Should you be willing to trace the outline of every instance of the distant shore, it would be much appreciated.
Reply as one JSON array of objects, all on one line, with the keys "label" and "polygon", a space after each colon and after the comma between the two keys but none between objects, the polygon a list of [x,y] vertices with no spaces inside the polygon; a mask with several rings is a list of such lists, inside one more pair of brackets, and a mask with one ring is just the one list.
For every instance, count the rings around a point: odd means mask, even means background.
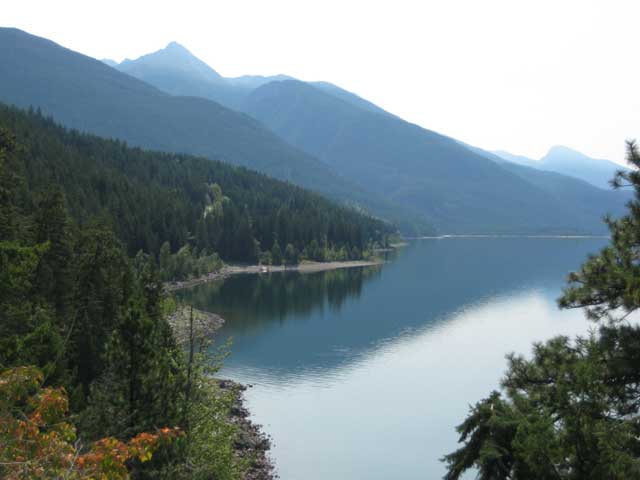
[{"label": "distant shore", "polygon": [[549,239],[609,239],[610,235],[528,235],[506,234],[444,234],[446,235],[432,236],[408,237],[408,240],[436,239],[459,238],[512,238]]},{"label": "distant shore", "polygon": [[244,274],[260,274],[276,272],[293,271],[304,273],[309,273],[348,268],[377,266],[385,262],[382,260],[356,260],[354,261],[314,262],[306,261],[296,265],[273,265],[269,266],[263,265],[226,265],[220,271],[207,274],[200,277],[184,281],[170,282],[165,284],[166,291],[175,291],[226,278],[231,275]]}]

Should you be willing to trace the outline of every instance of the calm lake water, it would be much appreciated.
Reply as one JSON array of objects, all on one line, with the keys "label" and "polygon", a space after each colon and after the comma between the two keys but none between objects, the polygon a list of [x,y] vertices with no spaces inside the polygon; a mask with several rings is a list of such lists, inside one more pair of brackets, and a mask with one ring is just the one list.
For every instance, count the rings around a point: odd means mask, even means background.
[{"label": "calm lake water", "polygon": [[577,269],[589,253],[596,253],[607,241],[599,239],[451,238],[415,241],[398,252],[392,262],[377,268],[360,268],[310,274],[286,273],[234,276],[221,283],[205,285],[181,293],[182,297],[200,308],[221,314],[227,321],[219,336],[233,338],[232,352],[220,376],[255,385],[245,393],[253,417],[274,440],[273,457],[282,480],[347,479],[436,479],[445,472],[439,458],[456,448],[457,438],[454,427],[464,419],[470,405],[495,390],[506,366],[505,353],[513,351],[529,354],[532,342],[545,340],[555,335],[585,333],[592,327],[580,311],[558,311],[555,303],[569,271]]}]

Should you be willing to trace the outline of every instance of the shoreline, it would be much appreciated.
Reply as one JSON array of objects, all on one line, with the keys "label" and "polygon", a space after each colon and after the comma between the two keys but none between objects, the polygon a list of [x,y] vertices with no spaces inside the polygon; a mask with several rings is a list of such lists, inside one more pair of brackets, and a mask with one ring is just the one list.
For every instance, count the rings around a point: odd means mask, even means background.
[{"label": "shoreline", "polygon": [[608,235],[529,235],[507,234],[444,234],[446,235],[432,236],[407,237],[408,240],[440,239],[457,238],[467,238],[471,239],[476,238],[493,238],[497,239],[504,238],[511,238],[518,239],[516,238],[531,239],[607,239],[612,238]]},{"label": "shoreline", "polygon": [[255,265],[226,265],[218,272],[214,272],[189,280],[165,283],[164,287],[166,291],[171,292],[188,288],[218,280],[224,279],[232,275],[245,274],[262,274],[267,273],[296,271],[302,273],[311,273],[348,268],[379,266],[385,263],[383,260],[371,260],[338,261],[328,262],[314,262],[306,261],[297,265],[286,266],[284,265],[271,266]]},{"label": "shoreline", "polygon": [[[232,403],[228,413],[227,422],[237,427],[237,435],[233,443],[233,448],[237,457],[248,462],[246,471],[243,476],[243,480],[273,480],[277,477],[273,463],[269,455],[272,443],[270,437],[262,430],[261,426],[253,422],[250,417],[250,413],[245,404],[244,393],[251,385],[245,385],[229,379],[211,378],[219,390],[231,394]],[[217,332],[225,322],[223,318],[216,314],[196,309],[190,306],[183,306],[169,316],[169,323],[173,331],[177,344],[185,348],[189,339],[189,320],[193,314],[193,330],[196,338],[209,337]]]},{"label": "shoreline", "polygon": [[230,392],[233,399],[233,404],[229,413],[229,421],[238,428],[238,435],[234,443],[234,449],[239,458],[248,460],[248,468],[243,476],[243,480],[274,480],[277,476],[274,465],[269,454],[271,450],[272,442],[270,437],[263,431],[261,426],[251,420],[249,411],[245,405],[244,392],[250,387],[228,379],[214,379],[219,389]]}]

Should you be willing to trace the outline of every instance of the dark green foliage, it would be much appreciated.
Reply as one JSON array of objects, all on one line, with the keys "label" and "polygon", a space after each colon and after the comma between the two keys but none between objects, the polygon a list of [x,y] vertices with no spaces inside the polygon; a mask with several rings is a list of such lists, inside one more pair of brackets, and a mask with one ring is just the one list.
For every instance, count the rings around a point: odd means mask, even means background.
[{"label": "dark green foliage", "polygon": [[272,247],[271,252],[271,263],[274,265],[281,265],[282,263],[282,254],[280,246],[277,239],[276,239]]},{"label": "dark green foliage", "polygon": [[479,464],[478,480],[497,480],[511,478],[511,473],[514,468],[514,459],[510,452],[511,444],[515,436],[517,425],[513,418],[513,413],[510,405],[503,401],[498,392],[493,392],[488,398],[481,401],[473,407],[469,416],[457,429],[462,441],[466,442],[465,448],[459,450],[447,456],[446,460],[451,467],[445,479],[457,479],[467,469]]},{"label": "dark green foliage", "polygon": [[23,169],[17,153],[17,148],[12,135],[7,130],[0,128],[0,223],[0,366],[5,367],[18,364],[37,363],[48,378],[60,380],[63,374],[62,361],[62,336],[55,317],[55,310],[50,291],[39,291],[38,286],[38,272],[50,259],[51,244],[48,238],[37,244],[32,219],[24,215],[25,184],[19,174]]},{"label": "dark green foliage", "polygon": [[613,182],[615,187],[633,186],[635,197],[629,204],[629,214],[619,219],[607,219],[612,238],[609,246],[587,260],[578,272],[572,273],[569,277],[569,285],[560,301],[560,305],[565,308],[585,308],[591,319],[598,320],[603,319],[616,320],[623,314],[628,315],[640,308],[640,264],[638,254],[640,246],[640,172],[640,155],[634,142],[629,142],[627,160],[636,169],[619,172]]},{"label": "dark green foliage", "polygon": [[133,278],[128,266],[128,261],[120,243],[109,229],[103,225],[93,223],[80,232],[76,254],[75,264],[77,286],[75,296],[77,308],[70,330],[71,345],[70,360],[75,367],[77,380],[87,395],[92,382],[104,372],[104,353],[107,340],[116,326],[132,293],[133,285]]},{"label": "dark green foliage", "polygon": [[[207,254],[206,249],[201,250],[199,255],[197,249],[192,248],[188,245],[183,246],[175,254],[171,254],[169,243],[165,241],[160,250],[158,266],[160,278],[164,281],[183,280],[193,277],[197,277],[206,274],[219,271],[222,266],[222,262],[216,253],[211,254]],[[139,251],[139,255],[144,255]]]},{"label": "dark green foliage", "polygon": [[136,288],[104,343],[104,369],[97,382],[93,384],[89,407],[84,414],[85,421],[90,424],[92,430],[102,435],[106,432],[110,435],[127,436],[171,422],[177,425],[179,418],[180,397],[184,382],[183,373],[181,369],[182,353],[176,346],[170,327],[161,314],[160,305],[162,285],[154,271],[153,264],[146,264]]},{"label": "dark green foliage", "polygon": [[87,219],[82,226],[73,221],[67,211],[65,197],[54,181],[42,191],[36,191],[34,185],[20,179],[20,172],[28,171],[27,149],[17,148],[8,132],[0,127],[0,174],[3,202],[0,206],[2,225],[0,240],[0,368],[33,365],[43,369],[46,384],[65,388],[69,394],[72,417],[78,428],[79,448],[86,441],[109,436],[128,439],[141,432],[182,425],[182,413],[192,401],[197,409],[205,399],[210,404],[191,420],[193,435],[186,431],[189,442],[207,453],[191,459],[193,448],[185,449],[180,442],[163,448],[150,463],[130,465],[133,478],[190,478],[191,468],[197,468],[207,473],[199,478],[239,478],[242,464],[236,460],[233,448],[236,430],[228,421],[229,401],[200,376],[189,399],[185,394],[185,357],[182,348],[176,344],[168,319],[162,284],[154,258],[140,254],[132,261],[105,219]]},{"label": "dark green foliage", "polygon": [[23,180],[19,174],[21,165],[16,160],[14,155],[16,147],[13,134],[8,129],[0,128],[0,240],[6,241],[12,240],[17,236],[19,227],[18,222],[18,210],[20,202],[20,195],[23,189],[21,184]]},{"label": "dark green foliage", "polygon": [[44,193],[36,203],[36,212],[34,218],[35,242],[39,244],[46,244],[48,248],[40,260],[36,274],[36,289],[48,298],[53,300],[57,316],[67,318],[71,313],[71,304],[73,293],[73,251],[72,236],[63,193],[58,187]]},{"label": "dark green foliage", "polygon": [[443,458],[448,464],[447,480],[458,479],[467,469],[476,468],[481,479],[511,479],[515,480],[544,479],[619,479],[640,478],[640,327],[622,321],[640,308],[640,272],[637,267],[640,243],[640,157],[634,143],[629,143],[628,159],[634,170],[619,173],[615,181],[617,186],[629,185],[634,188],[635,198],[629,205],[629,213],[620,219],[607,221],[612,237],[610,245],[586,261],[579,271],[569,275],[569,284],[558,304],[564,308],[583,308],[594,321],[608,321],[586,338],[578,337],[573,341],[565,337],[557,337],[543,344],[535,344],[532,359],[510,354],[507,373],[502,383],[503,393],[494,392],[490,397],[478,403],[458,430],[463,447]]},{"label": "dark green foliage", "polygon": [[616,479],[637,478],[640,473],[640,428],[637,403],[640,393],[637,386],[640,332],[636,326],[619,329],[602,328],[600,334],[572,341],[562,336],[543,344],[535,345],[533,359],[510,355],[507,375],[503,382],[506,398],[496,392],[476,405],[458,430],[465,445],[445,458],[450,468],[446,479],[458,479],[467,468],[477,467],[480,479]]},{"label": "dark green foliage", "polygon": [[284,253],[284,261],[286,265],[295,265],[299,263],[299,255],[295,247],[290,243],[288,243]]},{"label": "dark green foliage", "polygon": [[[241,168],[190,156],[158,153],[129,148],[120,142],[104,140],[59,127],[36,113],[24,113],[9,107],[0,107],[0,124],[14,131],[22,145],[25,172],[30,191],[43,190],[56,183],[64,193],[71,215],[82,224],[95,215],[105,215],[130,255],[134,255],[140,250],[158,257],[163,242],[168,242],[171,254],[188,244],[194,257],[215,253],[224,259],[256,263],[261,250],[271,250],[275,236],[285,245],[290,243],[300,251],[313,240],[325,239],[329,246],[338,249],[342,246],[363,251],[371,240],[383,243],[385,235],[393,232],[392,227],[296,187]],[[53,256],[62,261],[66,228],[52,215],[47,221],[58,225],[42,225],[42,239],[56,232],[58,238]],[[43,205],[54,213],[61,208],[61,191],[43,198]]]}]

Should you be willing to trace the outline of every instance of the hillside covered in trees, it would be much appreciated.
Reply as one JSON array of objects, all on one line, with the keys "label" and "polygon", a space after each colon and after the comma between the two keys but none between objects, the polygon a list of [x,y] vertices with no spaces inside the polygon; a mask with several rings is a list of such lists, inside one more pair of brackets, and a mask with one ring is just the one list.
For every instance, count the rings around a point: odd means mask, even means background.
[{"label": "hillside covered in trees", "polygon": [[192,253],[207,255],[218,254],[222,259],[244,262],[256,262],[269,256],[275,250],[284,253],[289,245],[297,258],[317,260],[361,258],[364,252],[376,243],[382,245],[394,230],[392,226],[337,204],[297,187],[242,168],[191,156],[151,152],[130,148],[126,144],[64,129],[38,113],[26,113],[15,108],[0,105],[0,126],[13,132],[20,147],[20,172],[24,175],[30,198],[36,198],[35,193],[55,186],[63,193],[71,215],[79,224],[84,225],[96,216],[106,217],[131,257],[139,251],[158,256],[164,244],[163,253],[175,253],[187,246]]},{"label": "hillside covered in trees", "polygon": [[[27,150],[16,145],[12,132],[0,127],[0,479],[50,478],[87,479],[181,479],[237,479],[256,467],[257,457],[243,455],[238,446],[239,426],[229,421],[236,393],[211,379],[218,363],[207,354],[207,337],[191,333],[183,343],[177,343],[169,318],[191,325],[193,318],[163,294],[163,286],[154,259],[148,256],[130,257],[104,217],[77,223],[69,216],[61,189],[51,188],[36,193],[21,172],[28,171]],[[65,171],[52,164],[49,171],[64,175]],[[37,149],[36,133],[29,147]],[[77,137],[90,143],[96,140],[89,137]],[[55,153],[56,145],[40,144],[52,149]],[[61,159],[68,159],[57,149]]]},{"label": "hillside covered in trees", "polygon": [[320,193],[340,202],[362,209],[378,217],[420,226],[420,231],[429,231],[425,221],[409,215],[400,207],[346,180],[316,158],[288,144],[259,122],[245,114],[225,107],[211,100],[192,96],[173,96],[133,77],[108,66],[97,60],[65,48],[50,41],[13,28],[0,28],[0,75],[2,82],[0,101],[23,108],[38,108],[64,126],[104,137],[122,140],[133,146],[173,153],[187,153],[246,167]]},{"label": "hillside covered in trees", "polygon": [[[607,233],[600,219],[606,214],[621,215],[629,197],[622,192],[610,190],[607,183],[616,168],[614,164],[581,158],[572,170],[552,167],[566,162],[539,162],[535,167],[549,172],[522,168],[479,149],[404,121],[362,98],[327,82],[302,82],[286,76],[246,78],[241,82],[237,79],[223,77],[181,45],[172,42],[166,48],[133,60],[126,60],[114,67],[171,94],[204,97],[245,113],[260,121],[289,143],[324,162],[340,175],[363,188],[383,195],[394,203],[428,220],[444,233]],[[608,167],[609,175],[598,169],[592,173],[606,186],[604,190],[579,180],[581,169],[592,170],[602,162]]]}]

